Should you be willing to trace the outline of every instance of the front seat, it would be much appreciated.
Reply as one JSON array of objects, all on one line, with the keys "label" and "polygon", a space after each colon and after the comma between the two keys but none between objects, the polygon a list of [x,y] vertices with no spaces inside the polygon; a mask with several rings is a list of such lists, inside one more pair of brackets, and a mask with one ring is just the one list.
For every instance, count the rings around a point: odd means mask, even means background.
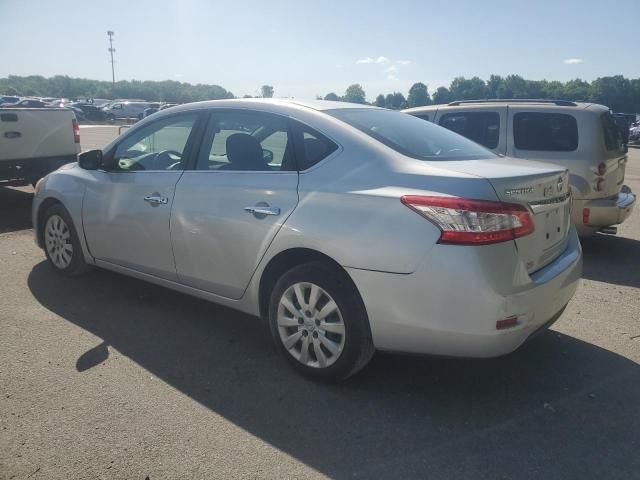
[{"label": "front seat", "polygon": [[249,134],[241,133],[236,133],[229,136],[226,141],[226,151],[229,164],[223,165],[220,170],[260,171],[269,170],[263,155],[262,148],[257,140]]}]

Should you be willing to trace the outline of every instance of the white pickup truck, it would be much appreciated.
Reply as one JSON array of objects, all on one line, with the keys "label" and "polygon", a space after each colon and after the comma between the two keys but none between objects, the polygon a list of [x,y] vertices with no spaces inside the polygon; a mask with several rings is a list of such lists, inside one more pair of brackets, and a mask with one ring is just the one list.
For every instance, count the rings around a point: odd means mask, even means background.
[{"label": "white pickup truck", "polygon": [[39,179],[63,165],[75,161],[80,150],[80,142],[79,127],[74,112],[65,108],[0,108],[0,185],[21,185],[34,184]]}]

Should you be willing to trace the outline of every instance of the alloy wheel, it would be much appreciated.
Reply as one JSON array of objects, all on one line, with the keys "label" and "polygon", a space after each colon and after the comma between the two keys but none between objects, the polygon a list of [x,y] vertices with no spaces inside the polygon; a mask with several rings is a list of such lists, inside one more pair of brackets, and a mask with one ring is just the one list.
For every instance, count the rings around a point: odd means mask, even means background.
[{"label": "alloy wheel", "polygon": [[55,266],[60,269],[66,269],[70,264],[73,257],[73,246],[71,242],[71,233],[69,227],[61,216],[57,215],[51,215],[47,220],[45,226],[45,246],[50,259]]}]

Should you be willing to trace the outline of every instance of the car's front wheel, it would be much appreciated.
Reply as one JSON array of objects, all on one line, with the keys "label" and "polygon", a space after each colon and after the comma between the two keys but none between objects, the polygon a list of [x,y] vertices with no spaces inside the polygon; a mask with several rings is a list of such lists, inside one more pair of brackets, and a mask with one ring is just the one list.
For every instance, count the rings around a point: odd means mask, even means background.
[{"label": "car's front wheel", "polygon": [[74,276],[87,272],[91,267],[85,261],[77,233],[70,216],[66,209],[59,203],[48,208],[45,212],[42,225],[43,233],[43,242],[46,256],[50,263],[57,272],[67,276]]},{"label": "car's front wheel", "polygon": [[289,362],[302,373],[318,379],[334,381],[346,378],[364,367],[373,354],[374,350],[365,309],[356,289],[343,272],[323,262],[311,262],[291,269],[280,278],[272,291],[269,309],[269,321],[272,334],[278,348]]}]

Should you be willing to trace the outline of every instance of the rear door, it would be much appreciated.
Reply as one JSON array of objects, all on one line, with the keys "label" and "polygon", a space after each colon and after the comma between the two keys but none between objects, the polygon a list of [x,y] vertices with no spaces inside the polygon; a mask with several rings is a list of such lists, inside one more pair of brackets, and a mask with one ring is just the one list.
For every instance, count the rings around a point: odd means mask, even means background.
[{"label": "rear door", "polygon": [[258,264],[271,242],[298,202],[298,176],[294,143],[294,130],[288,118],[256,111],[227,109],[212,111],[196,165],[193,169],[186,171],[177,185],[171,221],[171,231],[177,271],[180,281],[184,284],[229,298],[237,299],[242,296]]},{"label": "rear door", "polygon": [[506,143],[507,111],[506,107],[498,107],[468,108],[460,107],[461,108],[444,109],[440,109],[437,114],[435,119],[435,123],[466,137],[482,145],[491,150],[495,153],[504,155],[506,152]]}]

